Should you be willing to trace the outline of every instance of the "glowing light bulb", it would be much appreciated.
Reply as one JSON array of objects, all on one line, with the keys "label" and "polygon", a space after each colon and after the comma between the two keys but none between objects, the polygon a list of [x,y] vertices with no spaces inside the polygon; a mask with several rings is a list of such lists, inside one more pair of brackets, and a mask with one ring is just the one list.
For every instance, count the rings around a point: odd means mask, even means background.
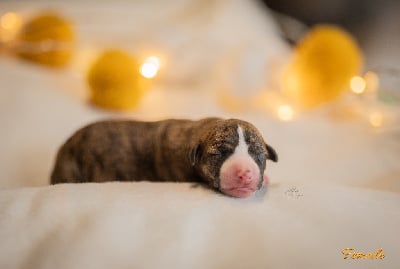
[{"label": "glowing light bulb", "polygon": [[0,17],[0,41],[7,42],[12,40],[16,35],[22,26],[22,20],[21,16],[15,13],[11,12],[6,13]]},{"label": "glowing light bulb", "polygon": [[21,17],[17,14],[12,12],[9,12],[1,16],[0,23],[1,27],[7,30],[14,29],[19,27],[22,25],[22,21]]},{"label": "glowing light bulb", "polygon": [[142,65],[140,69],[140,73],[146,78],[152,78],[156,76],[158,72],[160,65],[160,59],[154,56],[150,56],[152,57],[148,57]]},{"label": "glowing light bulb", "polygon": [[378,127],[382,126],[383,120],[383,114],[378,111],[373,111],[369,116],[369,121],[372,126],[377,128]]},{"label": "glowing light bulb", "polygon": [[294,111],[292,107],[288,105],[280,105],[277,110],[277,114],[279,119],[283,121],[291,121],[294,117]]},{"label": "glowing light bulb", "polygon": [[350,87],[353,92],[357,94],[361,94],[365,91],[366,87],[366,83],[365,79],[359,76],[354,76],[350,81]]}]

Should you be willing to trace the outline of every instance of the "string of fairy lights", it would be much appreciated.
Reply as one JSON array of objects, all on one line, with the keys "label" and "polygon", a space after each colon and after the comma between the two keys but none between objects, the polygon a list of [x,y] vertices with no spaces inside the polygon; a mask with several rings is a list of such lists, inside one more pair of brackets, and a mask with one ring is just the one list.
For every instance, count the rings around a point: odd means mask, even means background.
[{"label": "string of fairy lights", "polygon": [[[282,89],[277,89],[266,95],[269,100],[264,105],[280,120],[286,122],[296,120],[297,116],[313,107],[336,102],[339,96],[348,96],[352,101],[351,106],[360,108],[358,114],[368,122],[373,128],[380,128],[394,116],[398,111],[399,100],[395,100],[393,109],[386,109],[389,105],[379,100],[381,88],[379,73],[367,70],[363,75],[359,75],[360,63],[360,51],[354,44],[353,39],[349,34],[332,27],[321,27],[309,36],[295,49],[291,66],[282,78]],[[16,12],[8,12],[0,16],[0,53],[6,53],[18,55],[25,59],[47,65],[59,67],[68,62],[71,50],[76,47],[73,30],[69,24],[56,15],[52,14],[39,15],[30,22]],[[110,108],[130,108],[125,102],[122,106],[118,101],[111,104],[108,99],[128,98],[140,98],[140,95],[132,95],[131,91],[136,89],[124,89],[128,87],[140,87],[139,78],[150,80],[156,77],[161,68],[161,58],[154,55],[150,55],[140,58],[140,62],[121,51],[113,54],[117,58],[99,60],[92,67],[92,77],[93,93],[98,94],[96,87],[101,87],[104,93],[105,86],[98,83],[122,85],[112,73],[127,73],[123,82],[127,85],[121,87],[119,95],[109,92],[101,97],[101,103]],[[321,60],[312,56],[312,48],[318,47],[318,42],[322,38],[324,42],[333,40],[332,46],[327,49],[328,53],[327,57]],[[341,65],[350,65],[354,64],[354,69],[343,74]],[[111,78],[107,81],[98,81],[100,76],[104,77],[105,72]],[[54,27],[58,24],[58,28],[51,31],[46,31],[46,27]],[[328,74],[324,69],[338,72],[334,74]],[[39,32],[32,36],[32,28]],[[326,62],[330,62],[331,66],[326,67]],[[21,38],[22,34],[25,30],[25,37]],[[310,62],[315,65],[310,68]],[[313,69],[321,68],[317,72]],[[113,90],[117,87],[111,85]],[[339,47],[334,47],[337,42]],[[133,72],[128,72],[131,67]],[[130,81],[132,76],[135,81]],[[100,73],[94,73],[93,69]],[[136,100],[130,104],[136,104]],[[123,65],[123,69],[118,65]],[[30,32],[26,33],[27,28]],[[51,35],[55,33],[55,37]]]}]

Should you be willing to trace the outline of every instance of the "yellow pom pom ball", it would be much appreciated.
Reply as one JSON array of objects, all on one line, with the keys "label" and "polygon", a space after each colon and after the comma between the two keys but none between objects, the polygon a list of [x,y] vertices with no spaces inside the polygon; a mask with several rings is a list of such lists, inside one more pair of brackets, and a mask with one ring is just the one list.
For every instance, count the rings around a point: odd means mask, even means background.
[{"label": "yellow pom pom ball", "polygon": [[91,89],[91,99],[93,103],[101,107],[110,109],[125,110],[133,108],[139,103],[145,91],[144,78],[140,76],[139,70],[140,68],[139,63],[132,57],[128,54],[120,50],[112,49],[104,52],[94,63],[88,73],[88,83]]},{"label": "yellow pom pom ball", "polygon": [[23,26],[18,36],[16,49],[19,56],[28,60],[53,67],[61,67],[67,64],[71,58],[73,50],[73,46],[75,41],[75,33],[72,25],[63,18],[56,14],[52,13],[43,13],[33,18]]},{"label": "yellow pom pom ball", "polygon": [[359,72],[362,66],[362,54],[356,42],[352,36],[337,26],[321,25],[311,30],[297,46],[294,57],[287,67],[283,74],[282,87],[284,93],[300,106],[306,108],[314,107],[333,100],[340,96],[346,89],[351,78]]}]

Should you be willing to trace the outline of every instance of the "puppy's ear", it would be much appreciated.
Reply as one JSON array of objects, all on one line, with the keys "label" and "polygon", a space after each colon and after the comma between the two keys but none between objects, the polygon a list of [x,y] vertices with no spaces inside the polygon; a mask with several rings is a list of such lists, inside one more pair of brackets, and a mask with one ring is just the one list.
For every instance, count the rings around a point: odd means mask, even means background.
[{"label": "puppy's ear", "polygon": [[278,160],[278,156],[276,152],[272,147],[267,144],[265,144],[266,146],[268,155],[267,158],[268,159],[272,160],[273,162],[277,162]]},{"label": "puppy's ear", "polygon": [[202,151],[202,147],[201,143],[198,143],[191,149],[189,158],[190,160],[191,165],[194,166],[200,157],[200,155]]}]

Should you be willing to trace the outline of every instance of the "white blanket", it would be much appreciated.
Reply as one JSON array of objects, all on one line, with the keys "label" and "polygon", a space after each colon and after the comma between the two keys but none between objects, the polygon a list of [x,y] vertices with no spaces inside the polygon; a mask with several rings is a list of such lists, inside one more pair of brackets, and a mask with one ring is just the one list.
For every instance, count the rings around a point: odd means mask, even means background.
[{"label": "white blanket", "polygon": [[[320,184],[306,185],[298,184],[295,191],[293,185],[283,184],[273,186],[248,199],[233,199],[203,188],[189,184],[157,183],[144,183],[121,183],[68,185],[0,191],[0,268],[7,268],[177,268],[378,268],[393,268],[400,263],[398,229],[400,223],[399,194]],[[343,259],[342,249],[351,247],[364,252],[375,252],[380,246],[387,257],[377,260],[361,260]]]},{"label": "white blanket", "polygon": [[[260,268],[395,268],[400,264],[399,248],[400,206],[400,161],[398,134],[376,132],[358,120],[332,118],[324,111],[314,111],[288,123],[281,122],[272,115],[258,112],[230,113],[221,109],[212,92],[216,87],[212,81],[196,90],[188,89],[180,91],[182,80],[196,81],[196,73],[218,62],[217,53],[211,53],[204,62],[195,58],[178,61],[175,70],[188,70],[175,76],[171,73],[165,76],[174,78],[173,86],[162,83],[148,93],[138,109],[131,113],[117,114],[96,109],[86,104],[84,74],[72,68],[57,72],[0,55],[0,269],[57,268]],[[225,196],[203,186],[187,184],[136,182],[131,183],[81,184],[48,186],[48,179],[57,149],[70,134],[83,125],[103,117],[119,117],[149,120],[168,118],[199,118],[208,116],[216,116],[242,118],[255,124],[281,157],[278,163],[268,163],[267,170],[272,184],[249,199],[236,199]],[[87,22],[88,10],[95,12],[97,18],[120,17],[129,14],[123,5],[156,5],[154,1],[119,1],[110,14],[106,8],[92,7],[84,0],[81,7],[58,2],[58,7],[86,27],[78,28],[84,43],[97,38],[105,41],[109,33],[128,48],[132,40],[122,39],[128,28],[111,24],[110,32],[104,32],[106,23],[95,26]],[[240,3],[253,3],[241,1],[214,1],[220,3],[221,18],[234,18],[260,36],[264,28],[259,26],[260,14],[253,16],[254,6]],[[269,45],[265,37],[258,39],[256,34],[248,34],[234,42],[230,39],[218,41],[220,52],[226,45],[244,55],[249,48],[242,44],[258,40],[261,47]],[[384,259],[344,259],[343,248],[354,248],[356,252],[375,253],[380,247],[385,255]],[[44,5],[18,2],[6,2],[1,11],[7,10],[14,4],[20,8],[36,8]],[[279,39],[272,30],[269,34],[275,45],[269,48],[274,54],[286,49],[279,47]],[[247,10],[246,16],[222,16],[240,10]],[[182,48],[169,42],[171,53]],[[206,36],[215,34],[211,25],[209,31],[201,32]],[[173,12],[183,0],[165,11]],[[198,45],[197,50],[211,50]],[[232,34],[239,35],[242,31],[234,30]],[[222,30],[230,25],[222,23]],[[223,9],[224,4],[231,8]]]}]

